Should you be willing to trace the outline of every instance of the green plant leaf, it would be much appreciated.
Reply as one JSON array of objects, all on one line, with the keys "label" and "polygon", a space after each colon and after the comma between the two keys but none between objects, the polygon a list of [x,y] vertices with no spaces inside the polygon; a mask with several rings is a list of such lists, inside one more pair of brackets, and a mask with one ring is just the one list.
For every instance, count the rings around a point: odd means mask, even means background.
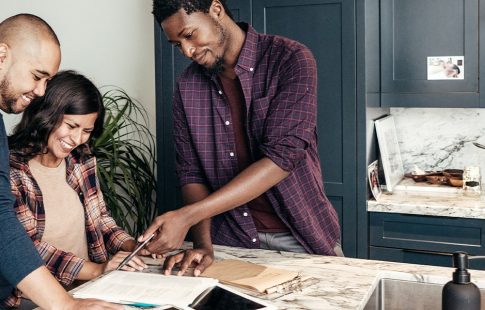
[{"label": "green plant leaf", "polygon": [[103,94],[103,101],[106,109],[106,113],[103,133],[98,138],[93,140],[91,144],[97,159],[97,174],[107,207],[117,223],[133,236],[141,234],[152,221],[156,215],[156,179],[155,175],[156,167],[155,139],[148,127],[148,115],[142,104],[130,97],[123,89],[116,87],[112,87]]}]

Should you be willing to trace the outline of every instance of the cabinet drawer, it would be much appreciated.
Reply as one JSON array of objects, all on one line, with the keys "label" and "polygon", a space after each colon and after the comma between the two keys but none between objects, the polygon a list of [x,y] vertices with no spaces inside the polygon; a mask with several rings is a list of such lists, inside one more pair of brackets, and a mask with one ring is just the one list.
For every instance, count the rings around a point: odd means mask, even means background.
[{"label": "cabinet drawer", "polygon": [[383,247],[426,251],[451,253],[457,251],[464,251],[472,255],[485,255],[485,220],[440,217],[408,215],[387,213],[370,212],[370,245]]},{"label": "cabinet drawer", "polygon": [[[452,253],[421,251],[391,248],[377,247],[369,246],[369,259],[379,260],[417,264],[438,266],[451,267],[452,265]],[[485,270],[485,261],[481,260],[470,260],[469,265],[471,269],[476,269]]]}]

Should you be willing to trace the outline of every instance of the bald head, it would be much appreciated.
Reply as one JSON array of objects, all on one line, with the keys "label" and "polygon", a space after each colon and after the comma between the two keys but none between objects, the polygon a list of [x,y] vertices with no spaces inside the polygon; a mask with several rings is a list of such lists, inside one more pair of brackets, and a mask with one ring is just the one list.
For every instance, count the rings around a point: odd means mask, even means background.
[{"label": "bald head", "polygon": [[59,41],[55,33],[48,23],[39,17],[31,14],[19,14],[14,16],[13,16],[6,19],[0,23],[0,43],[5,43],[11,48],[15,49],[19,47],[23,48],[27,44],[37,43],[41,40],[48,40],[60,47]]},{"label": "bald head", "polygon": [[19,14],[8,18],[0,23],[0,108],[8,113],[18,113],[25,109],[35,97],[43,96],[47,82],[59,69],[61,54],[59,41],[56,35],[50,26],[42,19],[34,15],[28,14]]}]

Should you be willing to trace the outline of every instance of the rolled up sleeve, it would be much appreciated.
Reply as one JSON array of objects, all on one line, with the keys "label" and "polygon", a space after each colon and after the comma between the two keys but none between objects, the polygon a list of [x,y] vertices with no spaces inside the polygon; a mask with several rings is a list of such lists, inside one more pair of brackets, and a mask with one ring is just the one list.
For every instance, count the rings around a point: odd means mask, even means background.
[{"label": "rolled up sleeve", "polygon": [[315,141],[316,129],[316,115],[317,111],[316,96],[316,88],[317,74],[315,61],[311,53],[305,49],[301,49],[292,54],[286,62],[284,66],[285,70],[281,75],[276,96],[270,99],[268,114],[265,125],[264,140],[260,147],[262,153],[269,158],[285,171],[292,171],[300,161],[304,159],[306,155],[306,150],[311,141]]},{"label": "rolled up sleeve", "polygon": [[205,184],[206,180],[202,171],[201,166],[194,147],[190,135],[189,128],[183,106],[179,88],[177,87],[173,97],[174,133],[173,132],[176,155],[176,172],[179,179],[179,185],[183,186],[187,184],[194,183]]}]

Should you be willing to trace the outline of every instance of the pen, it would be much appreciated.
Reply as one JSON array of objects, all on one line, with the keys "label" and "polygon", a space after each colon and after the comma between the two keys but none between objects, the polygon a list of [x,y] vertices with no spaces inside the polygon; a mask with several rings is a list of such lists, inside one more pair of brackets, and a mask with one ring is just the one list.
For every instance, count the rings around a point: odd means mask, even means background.
[{"label": "pen", "polygon": [[120,264],[116,269],[117,270],[119,270],[129,262],[145,245],[153,238],[155,234],[153,232],[153,234],[149,236],[146,240],[141,243],[139,243],[132,253],[127,256]]},{"label": "pen", "polygon": [[128,306],[138,308],[154,308],[159,306],[159,305],[147,303],[139,302],[134,302],[122,300],[120,302],[125,305]]}]

